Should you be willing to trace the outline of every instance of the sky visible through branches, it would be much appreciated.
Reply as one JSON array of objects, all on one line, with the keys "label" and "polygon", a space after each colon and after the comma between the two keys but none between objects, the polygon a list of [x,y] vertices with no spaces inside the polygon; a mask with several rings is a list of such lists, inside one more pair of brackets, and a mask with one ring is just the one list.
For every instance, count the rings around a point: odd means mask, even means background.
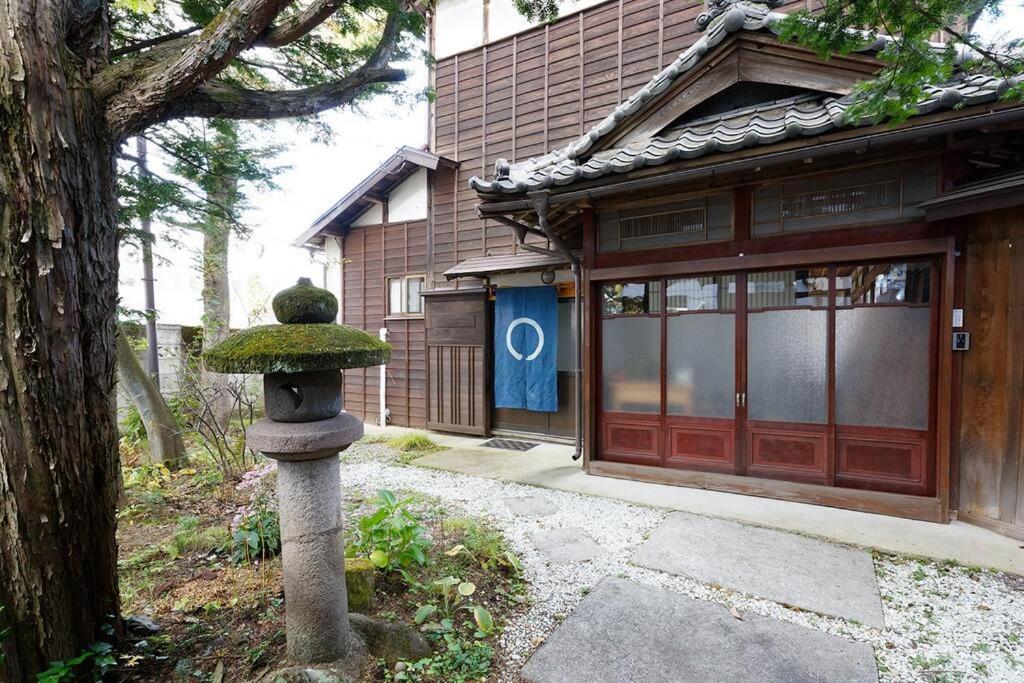
[{"label": "sky visible through branches", "polygon": [[[304,275],[322,283],[323,269],[306,251],[291,247],[291,241],[326,209],[402,145],[423,146],[427,139],[427,103],[397,105],[386,94],[356,108],[325,113],[322,118],[334,128],[334,139],[328,144],[315,143],[308,135],[287,125],[277,125],[273,133],[277,141],[289,147],[276,161],[287,168],[274,179],[280,189],[252,196],[252,208],[244,218],[253,230],[248,240],[234,240],[231,261],[232,327],[244,327],[254,322],[252,310],[260,308],[274,294]],[[197,267],[202,236],[195,232],[176,231],[177,247],[159,239],[157,245],[156,291],[161,323],[198,325],[202,316],[201,274]],[[1002,18],[983,18],[976,29],[985,40],[1024,37],[1024,7],[1016,0],[1006,1]],[[122,249],[121,292],[125,308],[142,309],[141,267],[137,250]],[[407,93],[421,92],[427,84],[426,66],[421,62],[401,65],[410,70],[410,77],[401,89]]]}]

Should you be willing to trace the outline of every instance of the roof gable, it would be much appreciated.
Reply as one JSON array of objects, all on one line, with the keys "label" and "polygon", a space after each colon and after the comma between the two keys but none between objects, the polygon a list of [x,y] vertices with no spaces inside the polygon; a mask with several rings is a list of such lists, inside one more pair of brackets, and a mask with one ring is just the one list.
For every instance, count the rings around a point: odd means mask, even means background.
[{"label": "roof gable", "polygon": [[[472,177],[468,184],[479,193],[513,194],[536,191],[673,161],[780,142],[788,138],[819,135],[845,127],[872,125],[873,120],[848,121],[846,111],[854,103],[848,92],[854,83],[876,70],[878,63],[870,57],[893,39],[883,35],[865,42],[857,53],[823,62],[805,49],[777,42],[778,24],[786,15],[771,11],[783,0],[706,0],[709,9],[697,19],[698,28],[706,28],[704,35],[605,118],[578,139],[541,157],[511,164],[506,159],[497,159],[493,181]],[[918,116],[939,110],[991,103],[1021,79],[969,74],[959,75],[948,83],[925,88],[926,96],[916,107]],[[798,95],[769,100],[694,120],[686,114],[741,83],[753,83],[771,93],[768,83],[796,87]],[[957,53],[958,64],[973,59],[975,55],[966,49]]]},{"label": "roof gable", "polygon": [[[849,94],[857,82],[870,77],[880,66],[876,59],[863,55],[854,55],[823,61],[810,51],[796,46],[778,43],[774,35],[754,32],[745,28],[725,36],[721,43],[705,54],[698,65],[676,79],[660,93],[647,99],[643,105],[616,121],[616,125],[589,151],[593,152],[623,146],[653,137],[703,103],[726,91],[741,86],[755,92],[755,99],[745,105],[781,99],[770,94],[774,86],[785,86],[806,91],[841,96]],[[766,91],[762,97],[756,98],[757,91]]]},{"label": "roof gable", "polygon": [[399,149],[319,217],[292,242],[297,247],[314,246],[325,235],[342,236],[356,220],[373,206],[385,200],[389,194],[421,168],[433,171],[442,165],[454,167],[456,163],[425,150],[404,146]]}]

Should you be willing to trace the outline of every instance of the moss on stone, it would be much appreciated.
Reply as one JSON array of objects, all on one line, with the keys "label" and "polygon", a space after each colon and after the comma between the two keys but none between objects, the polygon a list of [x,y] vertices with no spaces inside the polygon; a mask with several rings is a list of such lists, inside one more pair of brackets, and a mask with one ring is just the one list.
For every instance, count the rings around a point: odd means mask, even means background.
[{"label": "moss on stone", "polygon": [[374,596],[376,567],[368,559],[359,557],[350,557],[345,559],[345,571],[348,605],[349,612],[367,613],[372,606]]},{"label": "moss on stone", "polygon": [[327,290],[313,285],[309,278],[300,278],[297,284],[278,293],[272,301],[272,307],[278,321],[283,324],[300,324],[329,323],[335,321],[338,311],[338,302],[336,297]]},{"label": "moss on stone", "polygon": [[295,324],[256,326],[235,334],[203,353],[203,360],[210,371],[225,373],[288,373],[366,367],[385,364],[390,360],[391,346],[360,330],[331,323],[325,324]]}]

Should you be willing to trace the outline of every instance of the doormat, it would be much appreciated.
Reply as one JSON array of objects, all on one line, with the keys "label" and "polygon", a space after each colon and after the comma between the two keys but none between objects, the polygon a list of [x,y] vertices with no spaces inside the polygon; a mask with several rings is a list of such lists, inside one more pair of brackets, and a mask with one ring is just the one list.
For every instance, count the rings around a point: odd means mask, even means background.
[{"label": "doormat", "polygon": [[486,447],[509,450],[522,451],[526,451],[534,447],[539,445],[538,443],[508,439],[494,438],[479,445]]}]

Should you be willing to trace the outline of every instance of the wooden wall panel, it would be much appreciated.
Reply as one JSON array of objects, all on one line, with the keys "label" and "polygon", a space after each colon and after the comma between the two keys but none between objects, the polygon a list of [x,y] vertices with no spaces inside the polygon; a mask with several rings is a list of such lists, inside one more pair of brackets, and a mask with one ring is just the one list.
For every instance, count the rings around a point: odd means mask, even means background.
[{"label": "wooden wall panel", "polygon": [[[425,272],[427,265],[427,221],[414,221],[359,228],[354,230],[343,240],[343,255],[345,259],[342,269],[343,301],[342,322],[377,336],[381,327],[388,327],[393,356],[386,369],[386,407],[391,411],[391,424],[412,427],[426,427],[426,365],[423,318],[386,318],[386,281],[388,277]],[[368,422],[379,421],[379,367],[344,371],[344,391],[345,409]]]},{"label": "wooden wall panel", "polygon": [[978,215],[969,236],[965,282],[965,328],[972,333],[972,348],[963,355],[960,449],[960,517],[1024,539],[1024,447],[1022,443],[1022,411],[1024,407],[1024,239],[1024,222],[1015,208]]},{"label": "wooden wall panel", "polygon": [[489,434],[491,401],[489,387],[490,323],[485,289],[432,293],[425,297],[425,343],[427,363],[427,394],[426,407],[428,428],[477,435]]},{"label": "wooden wall panel", "polygon": [[447,282],[442,273],[461,260],[484,255],[514,253],[518,248],[510,229],[499,223],[478,218],[475,207],[479,200],[467,183],[473,175],[491,177],[497,158],[521,161],[567,145],[608,114],[700,36],[693,23],[703,6],[701,0],[615,0],[572,14],[551,25],[540,26],[483,47],[439,60],[435,70],[436,96],[433,137],[436,153],[460,162],[457,170],[438,170],[432,190],[434,259],[433,288],[479,287],[479,281]]}]

